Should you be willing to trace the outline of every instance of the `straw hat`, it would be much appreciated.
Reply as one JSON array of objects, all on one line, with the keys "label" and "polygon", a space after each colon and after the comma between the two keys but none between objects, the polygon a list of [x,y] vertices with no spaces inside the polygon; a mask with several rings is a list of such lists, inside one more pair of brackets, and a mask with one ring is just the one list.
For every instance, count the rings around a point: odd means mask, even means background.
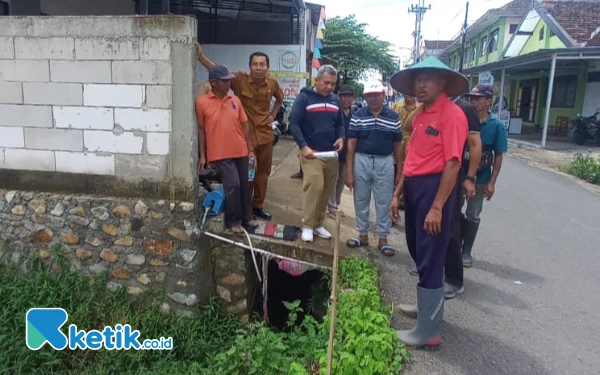
[{"label": "straw hat", "polygon": [[421,62],[395,73],[390,79],[390,85],[397,91],[410,96],[416,96],[415,89],[415,80],[418,73],[434,70],[441,72],[446,80],[446,86],[443,91],[450,97],[455,97],[461,95],[469,90],[469,82],[465,76],[451,69],[435,57],[429,57]]}]

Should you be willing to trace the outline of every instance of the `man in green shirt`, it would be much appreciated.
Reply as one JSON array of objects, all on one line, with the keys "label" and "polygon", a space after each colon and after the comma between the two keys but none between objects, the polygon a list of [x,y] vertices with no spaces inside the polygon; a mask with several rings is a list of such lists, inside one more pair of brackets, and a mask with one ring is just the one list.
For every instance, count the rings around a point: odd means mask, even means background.
[{"label": "man in green shirt", "polygon": [[471,251],[480,225],[480,215],[482,211],[484,198],[491,200],[495,192],[495,187],[501,168],[504,154],[508,152],[507,133],[503,123],[488,110],[492,104],[493,94],[493,86],[481,84],[475,87],[468,95],[471,102],[477,109],[481,125],[480,135],[482,144],[482,153],[480,165],[476,177],[476,194],[467,201],[467,206],[462,227],[462,239],[463,243],[462,254],[464,267],[472,267]]}]

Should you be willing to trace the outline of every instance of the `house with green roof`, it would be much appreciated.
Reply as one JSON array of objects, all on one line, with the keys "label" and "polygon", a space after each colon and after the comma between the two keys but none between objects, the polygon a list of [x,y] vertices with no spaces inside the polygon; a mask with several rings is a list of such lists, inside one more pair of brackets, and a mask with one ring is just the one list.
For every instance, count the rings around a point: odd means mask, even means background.
[{"label": "house with green roof", "polygon": [[472,84],[484,81],[494,84],[496,93],[504,92],[504,96],[496,95],[495,112],[499,110],[501,101],[505,118],[510,115],[506,122],[509,133],[521,133],[521,126],[539,130],[542,146],[546,145],[547,136],[555,136],[569,141],[570,123],[578,114],[593,115],[600,106],[600,2],[596,0],[515,0],[501,8],[490,10],[467,29],[463,63],[461,68],[462,37],[458,37],[443,53],[452,68],[460,70],[471,79]]}]

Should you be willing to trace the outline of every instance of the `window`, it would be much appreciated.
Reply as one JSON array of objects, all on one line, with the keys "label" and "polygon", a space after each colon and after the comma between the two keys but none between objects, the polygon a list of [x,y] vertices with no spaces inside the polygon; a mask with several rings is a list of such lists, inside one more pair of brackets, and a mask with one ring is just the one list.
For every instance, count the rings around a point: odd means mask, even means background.
[{"label": "window", "polygon": [[588,75],[587,82],[590,83],[596,82],[600,82],[600,71],[596,72],[592,72],[588,73]]},{"label": "window", "polygon": [[10,15],[9,7],[9,3],[5,1],[0,1],[0,16],[5,15]]},{"label": "window", "polygon": [[487,36],[484,36],[481,40],[481,56],[485,56],[487,52],[487,48],[488,40]]},{"label": "window", "polygon": [[553,30],[550,30],[550,38],[557,35],[556,34]]},{"label": "window", "polygon": [[472,47],[472,56],[471,61],[476,62],[477,58],[477,45],[475,42]]},{"label": "window", "polygon": [[519,24],[510,24],[509,29],[509,34],[513,34],[517,31],[518,25]]},{"label": "window", "polygon": [[495,29],[490,35],[490,39],[488,47],[488,53],[491,53],[497,50],[498,50],[499,34],[499,29]]},{"label": "window", "polygon": [[544,27],[542,27],[539,32],[539,39],[540,41],[544,39]]},{"label": "window", "polygon": [[551,106],[555,108],[574,108],[576,98],[578,75],[570,75],[566,76],[555,77],[553,90],[552,97]]}]

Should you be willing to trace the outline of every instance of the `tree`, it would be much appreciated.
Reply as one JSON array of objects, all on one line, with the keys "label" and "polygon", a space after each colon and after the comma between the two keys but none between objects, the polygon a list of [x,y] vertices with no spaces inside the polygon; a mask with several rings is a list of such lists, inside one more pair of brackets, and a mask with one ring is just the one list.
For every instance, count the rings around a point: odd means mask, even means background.
[{"label": "tree", "polygon": [[327,35],[323,43],[322,54],[338,62],[338,69],[342,74],[343,84],[355,82],[359,79],[364,78],[369,70],[378,70],[385,82],[397,69],[396,59],[390,52],[391,44],[368,34],[365,30],[366,24],[358,23],[354,14],[343,18],[337,17],[326,20],[326,31]]}]

